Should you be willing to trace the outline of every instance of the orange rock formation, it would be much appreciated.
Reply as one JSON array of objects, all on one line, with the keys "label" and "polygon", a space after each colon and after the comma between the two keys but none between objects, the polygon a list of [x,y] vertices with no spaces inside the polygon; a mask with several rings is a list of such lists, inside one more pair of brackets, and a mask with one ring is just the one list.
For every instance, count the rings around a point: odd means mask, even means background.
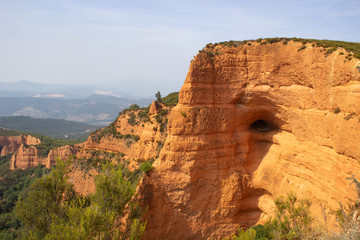
[{"label": "orange rock formation", "polygon": [[55,164],[57,158],[65,159],[69,156],[76,153],[75,147],[67,145],[62,147],[60,147],[50,151],[47,157],[42,157],[39,152],[37,148],[33,146],[25,147],[23,143],[12,156],[10,163],[10,169],[14,170],[17,169],[25,169],[35,167],[40,164],[45,165],[48,169]]},{"label": "orange rock formation", "polygon": [[15,169],[25,169],[37,166],[39,163],[45,165],[46,163],[46,158],[42,158],[38,156],[38,152],[37,148],[33,146],[27,147],[25,147],[23,143],[18,149],[14,155],[13,153],[10,164],[10,169],[14,170]]},{"label": "orange rock formation", "polygon": [[76,147],[70,146],[71,145],[67,145],[63,146],[52,150],[51,149],[49,153],[45,164],[47,168],[51,168],[51,166],[55,165],[57,157],[64,160],[66,159],[71,155],[75,155],[77,151],[76,152]]},{"label": "orange rock formation", "polygon": [[356,67],[358,60],[347,60],[340,49],[328,55],[324,54],[324,50],[308,44],[301,50],[303,44],[291,41],[287,43],[263,44],[253,42],[248,45],[233,47],[218,45],[207,46],[192,62],[184,84],[180,92],[179,104],[173,109],[169,117],[169,135],[152,172],[142,180],[139,190],[143,204],[149,206],[147,230],[144,239],[217,239],[232,235],[239,226],[247,227],[264,221],[273,211],[275,198],[293,191],[301,198],[312,199],[314,215],[321,218],[321,203],[327,212],[338,209],[339,203],[355,198],[355,193],[347,178],[354,175],[360,179],[360,74]]},{"label": "orange rock formation", "polygon": [[150,114],[158,114],[160,109],[160,105],[154,100],[150,106],[149,113]]},{"label": "orange rock formation", "polygon": [[20,136],[0,136],[0,145],[4,147],[3,148],[0,155],[3,156],[7,154],[11,153],[17,150],[22,144],[31,145],[35,145],[40,144],[41,141],[35,137],[34,137],[30,135],[26,135],[20,134]]},{"label": "orange rock formation", "polygon": [[[129,164],[126,166],[130,171],[134,171],[144,161],[153,158],[157,158],[160,150],[162,147],[166,137],[167,113],[165,113],[156,120],[156,112],[149,116],[150,112],[142,118],[140,112],[146,110],[130,110],[127,112],[121,113],[114,123],[105,128],[91,134],[87,141],[76,146],[77,150],[76,157],[79,159],[76,161],[86,161],[90,158],[94,157],[93,153],[98,158],[103,158],[110,160],[107,156],[100,156],[103,154],[95,154],[100,152],[121,154],[122,161],[126,160]],[[94,178],[96,172],[93,168],[90,174],[79,169],[74,168],[70,178],[74,185],[77,192],[86,195],[95,191]],[[163,110],[171,112],[171,107],[162,106]],[[134,120],[133,124],[129,123],[131,116],[137,116]],[[121,133],[122,137],[118,137]],[[160,124],[160,118],[162,119]]]},{"label": "orange rock formation", "polygon": [[[115,132],[123,135],[123,138],[117,138],[111,134],[106,134],[99,139],[95,139],[97,135],[101,133],[101,131],[97,133],[93,133],[81,147],[82,150],[76,155],[79,157],[88,157],[84,150],[101,150],[119,153],[124,153],[129,160],[156,158],[159,153],[160,148],[166,137],[166,131],[161,131],[161,125],[156,121],[154,116],[149,117],[149,120],[144,122],[140,120],[135,124],[131,125],[128,121],[132,113],[137,114],[138,111],[130,111],[131,114],[120,114],[115,123]],[[138,136],[138,140],[134,141],[133,136]],[[132,137],[125,138],[125,134]],[[165,124],[166,119],[165,115],[163,121]],[[170,108],[168,108],[169,112]]]}]

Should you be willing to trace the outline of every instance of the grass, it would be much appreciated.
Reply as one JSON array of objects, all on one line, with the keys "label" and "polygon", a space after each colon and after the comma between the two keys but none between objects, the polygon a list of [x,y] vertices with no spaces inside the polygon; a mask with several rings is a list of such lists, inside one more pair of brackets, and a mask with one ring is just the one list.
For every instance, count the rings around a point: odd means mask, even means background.
[{"label": "grass", "polygon": [[[314,47],[321,47],[327,49],[325,53],[327,55],[335,51],[340,47],[351,53],[350,56],[348,54],[347,58],[349,61],[352,57],[360,59],[360,43],[356,42],[350,42],[330,40],[305,39],[301,38],[287,38],[281,37],[279,38],[260,38],[255,40],[233,41],[228,41],[212,44],[211,43],[206,45],[207,50],[208,50],[218,45],[233,47],[244,45],[248,45],[254,42],[257,42],[264,45],[267,44],[271,44],[281,42],[285,45],[290,41],[300,42],[304,44],[304,45],[310,43]],[[300,51],[306,48],[301,47]]]}]

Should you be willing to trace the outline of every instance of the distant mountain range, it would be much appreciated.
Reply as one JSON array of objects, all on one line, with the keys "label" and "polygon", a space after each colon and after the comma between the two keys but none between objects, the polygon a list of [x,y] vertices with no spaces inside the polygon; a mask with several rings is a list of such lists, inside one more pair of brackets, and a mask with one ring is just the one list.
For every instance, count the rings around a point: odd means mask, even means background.
[{"label": "distant mountain range", "polygon": [[121,93],[115,93],[110,91],[100,90],[90,86],[74,86],[55,84],[44,84],[21,81],[16,83],[8,83],[0,82],[0,116],[28,116],[34,118],[46,118],[63,119],[71,121],[81,122],[94,125],[104,126],[109,124],[117,117],[119,112],[136,102],[139,106],[146,106],[150,104],[153,99],[132,99],[123,97],[119,97]]},{"label": "distant mountain range", "polygon": [[33,97],[52,98],[75,99],[81,99],[86,98],[93,94],[106,95],[120,97],[130,98],[134,99],[134,97],[129,94],[119,91],[121,90],[113,89],[110,91],[106,89],[99,89],[93,86],[87,85],[76,85],[54,84],[50,84],[38,83],[27,81],[19,81],[14,83],[10,82],[0,82],[0,97]]}]

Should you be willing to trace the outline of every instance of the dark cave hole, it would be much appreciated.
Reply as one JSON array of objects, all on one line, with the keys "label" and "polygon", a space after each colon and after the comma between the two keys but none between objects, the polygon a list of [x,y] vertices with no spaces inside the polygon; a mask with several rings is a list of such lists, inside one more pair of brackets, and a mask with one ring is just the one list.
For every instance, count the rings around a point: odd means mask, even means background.
[{"label": "dark cave hole", "polygon": [[270,125],[272,124],[270,124],[264,120],[260,119],[261,120],[258,120],[254,122],[250,125],[250,129],[254,130],[258,132],[269,132],[273,130],[274,128]]}]

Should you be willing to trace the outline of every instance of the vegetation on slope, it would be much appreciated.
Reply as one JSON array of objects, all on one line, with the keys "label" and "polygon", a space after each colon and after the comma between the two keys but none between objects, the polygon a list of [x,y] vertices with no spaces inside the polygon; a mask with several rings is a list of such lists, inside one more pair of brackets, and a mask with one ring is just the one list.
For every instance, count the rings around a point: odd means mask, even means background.
[{"label": "vegetation on slope", "polygon": [[13,171],[9,169],[9,164],[11,156],[10,154],[0,157],[0,239],[15,239],[21,229],[21,225],[19,221],[15,216],[14,211],[15,204],[18,199],[19,195],[23,194],[34,181],[49,171],[43,166],[39,166],[34,168],[23,170],[19,169]]},{"label": "vegetation on slope", "polygon": [[271,44],[279,42],[286,44],[290,41],[300,42],[305,45],[298,50],[306,49],[305,44],[309,43],[317,47],[321,47],[327,50],[326,51],[325,54],[329,54],[335,51],[336,49],[341,48],[345,49],[349,54],[347,55],[347,59],[355,58],[360,59],[360,43],[354,42],[337,41],[331,40],[304,39],[300,38],[260,38],[255,40],[233,41],[229,41],[212,44],[207,44],[206,47],[210,48],[217,45],[220,45],[232,47],[243,45],[250,45],[255,42],[262,44]]},{"label": "vegetation on slope", "polygon": [[66,162],[58,161],[54,170],[35,181],[28,190],[21,195],[20,200],[16,203],[15,212],[15,216],[20,220],[21,226],[18,236],[29,239],[139,239],[144,232],[146,223],[139,219],[143,212],[133,196],[135,192],[135,187],[125,179],[120,165],[114,165],[109,162],[102,165],[101,170],[95,178],[96,188],[96,192],[89,196],[82,196],[76,193],[73,185],[69,180],[68,174],[70,170],[70,162]]},{"label": "vegetation on slope", "polygon": [[[119,117],[124,116],[128,116],[128,123],[132,126],[143,124],[148,122],[152,122],[149,115],[150,105],[144,108],[140,108],[137,104],[132,104],[126,109],[120,112],[118,118],[110,124],[104,128],[96,131],[90,134],[93,141],[98,142],[105,136],[110,136],[114,138],[120,139],[124,139],[129,147],[133,143],[139,141],[140,137],[134,134],[122,134],[116,127],[117,122]],[[154,116],[155,120],[159,125],[158,127],[154,127],[154,130],[158,130],[162,133],[165,132],[167,125],[167,117],[166,117],[169,112],[167,109],[162,109],[158,114]],[[166,106],[171,107],[175,106],[178,102],[178,97],[179,93],[175,92],[171,93],[165,97],[161,98],[160,91],[156,95],[159,102],[160,102]]]},{"label": "vegetation on slope", "polygon": [[27,117],[19,116],[13,117],[0,117],[0,127],[11,129],[24,132],[31,132],[51,137],[75,139],[86,139],[91,131],[97,128],[96,126],[86,124],[77,122],[68,121],[61,119],[39,119]]},{"label": "vegetation on slope", "polygon": [[176,106],[179,100],[179,92],[174,92],[169,94],[165,97],[161,98],[161,101],[164,105],[169,106]]},{"label": "vegetation on slope", "polygon": [[288,194],[287,199],[279,198],[275,201],[276,211],[275,216],[263,225],[256,225],[246,230],[239,228],[238,234],[232,236],[231,240],[259,240],[276,239],[283,240],[320,239],[360,239],[360,222],[358,218],[360,217],[360,182],[354,177],[348,179],[356,186],[357,194],[357,200],[346,208],[340,204],[341,208],[337,212],[337,217],[339,228],[336,232],[332,231],[328,232],[325,226],[316,226],[314,219],[311,215],[309,209],[311,202],[305,199],[300,200],[292,193]]},{"label": "vegetation on slope", "polygon": [[20,132],[8,129],[5,129],[0,127],[0,136],[19,136],[20,134]]},{"label": "vegetation on slope", "polygon": [[45,157],[49,155],[50,150],[67,145],[72,145],[82,142],[79,140],[69,140],[54,138],[45,136],[38,134],[32,133],[31,135],[39,139],[40,139],[41,143],[37,145],[33,146],[35,147],[39,150],[40,154]]},{"label": "vegetation on slope", "polygon": [[[49,155],[50,150],[67,145],[73,145],[81,142],[81,140],[74,140],[60,139],[46,136],[34,133],[29,134],[11,130],[0,128],[0,136],[18,136],[21,134],[26,135],[30,135],[40,139],[41,143],[33,146],[38,149],[40,153],[41,156],[45,157]],[[2,148],[0,144],[0,152]]]},{"label": "vegetation on slope", "polygon": [[131,186],[136,186],[143,175],[142,173],[146,173],[152,169],[152,164],[155,160],[154,158],[146,159],[134,159],[138,164],[139,167],[133,171],[130,171],[129,168],[130,161],[126,158],[126,154],[106,151],[100,150],[88,149],[88,154],[90,151],[90,157],[83,158],[79,158],[73,161],[75,168],[80,170],[86,174],[93,170],[97,172],[101,171],[104,164],[111,162],[119,166],[122,170],[123,175],[127,181],[128,181],[133,185]]}]

